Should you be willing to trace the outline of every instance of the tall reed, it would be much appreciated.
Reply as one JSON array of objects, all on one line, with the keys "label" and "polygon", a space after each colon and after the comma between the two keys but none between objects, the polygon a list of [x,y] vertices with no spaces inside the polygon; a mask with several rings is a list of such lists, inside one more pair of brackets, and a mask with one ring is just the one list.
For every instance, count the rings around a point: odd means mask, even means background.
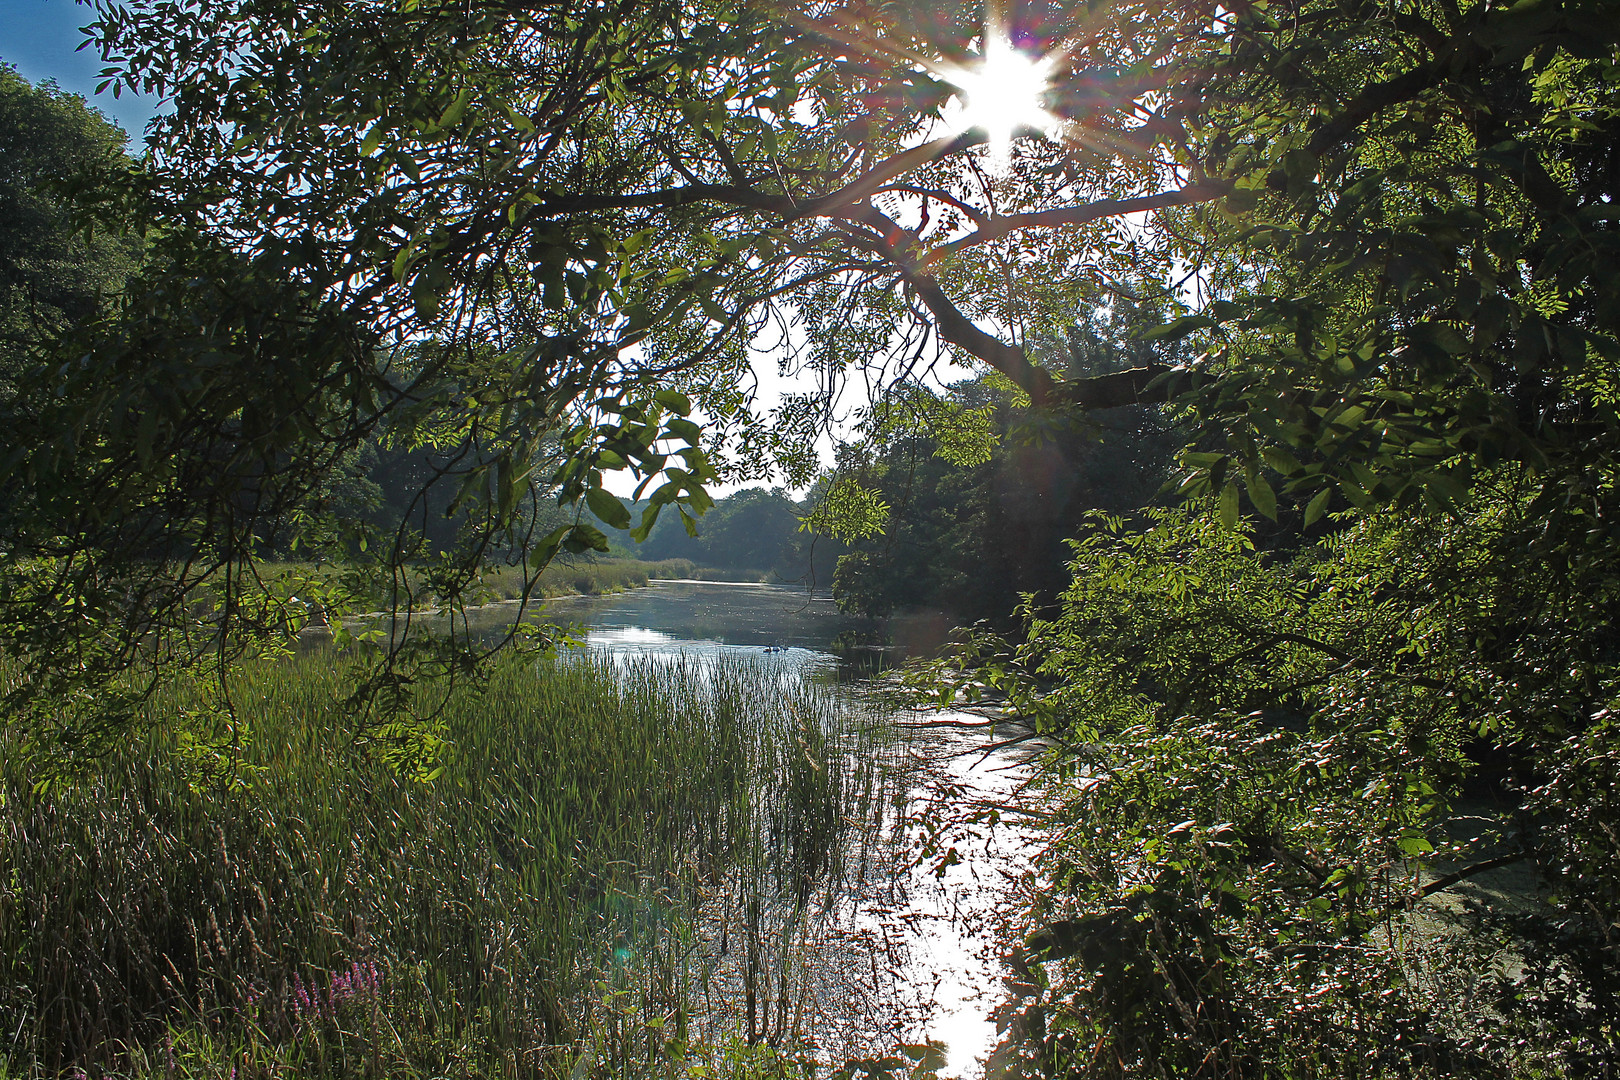
[{"label": "tall reed", "polygon": [[[455,693],[444,712],[445,771],[430,784],[399,777],[348,741],[337,693],[344,658],[328,651],[246,666],[229,686],[240,716],[253,718],[238,768],[209,776],[172,725],[158,724],[82,783],[35,796],[11,753],[0,758],[0,1074],[131,1073],[281,1075],[289,1068],[335,1075],[623,1075],[666,1068],[689,1052],[693,988],[710,966],[698,920],[717,889],[749,889],[766,904],[799,903],[836,876],[850,793],[869,791],[876,757],[845,745],[869,729],[833,692],[766,664],[619,663],[583,656],[502,663],[482,688]],[[198,706],[179,692],[154,704],[154,721]]]}]

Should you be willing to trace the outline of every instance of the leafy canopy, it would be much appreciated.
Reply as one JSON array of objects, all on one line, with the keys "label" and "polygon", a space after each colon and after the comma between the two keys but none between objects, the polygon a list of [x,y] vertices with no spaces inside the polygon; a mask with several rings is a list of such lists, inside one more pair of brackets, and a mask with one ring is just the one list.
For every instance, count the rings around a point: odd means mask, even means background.
[{"label": "leafy canopy", "polygon": [[0,232],[0,393],[10,394],[27,361],[28,349],[40,338],[93,315],[121,289],[123,280],[139,261],[138,244],[102,231],[76,235],[69,220],[72,191],[61,184],[78,174],[116,172],[127,168],[123,132],[78,98],[49,85],[31,86],[9,67],[0,64],[0,219],[7,224]]},{"label": "leafy canopy", "polygon": [[[1612,132],[1617,14],[1597,0],[1377,4],[1316,0],[1217,5],[1198,0],[1024,6],[998,15],[1021,49],[1053,58],[1045,109],[1063,122],[1054,138],[1023,131],[1002,163],[988,161],[983,130],[945,131],[949,62],[972,66],[987,14],[977,7],[852,4],[810,12],[769,4],[640,2],[524,6],[408,0],[360,8],[282,0],[105,3],[93,32],[114,81],[169,99],[138,177],[81,186],[82,221],[133,222],[151,249],[118,308],[53,340],[7,402],[5,640],[28,668],[12,710],[80,695],[77,711],[49,709],[70,759],[131,715],[107,680],[219,663],[285,639],[288,597],[256,571],[265,552],[298,542],[365,566],[397,611],[425,602],[408,568],[427,556],[410,521],[376,535],[333,517],[321,494],[367,439],[447,453],[436,475],[463,540],[430,575],[433,601],[453,609],[469,596],[482,560],[605,546],[596,524],[645,530],[602,485],[602,470],[630,470],[658,509],[700,514],[717,466],[759,472],[773,450],[795,483],[810,479],[805,445],[851,367],[903,379],[945,355],[998,370],[1044,409],[1176,400],[1202,429],[1188,490],[1211,489],[1232,522],[1243,492],[1265,514],[1284,496],[1308,499],[1312,519],[1334,505],[1455,505],[1480,467],[1515,461],[1544,475],[1547,504],[1573,499],[1613,430]],[[1029,345],[1087,307],[1149,287],[1174,300],[1188,271],[1210,301],[1161,328],[1158,341],[1191,336],[1206,358],[1072,378],[1039,365]],[[402,623],[354,701],[409,710],[417,676],[472,671],[485,646],[455,633],[416,653],[419,619]],[[762,418],[750,408],[749,348],[769,339],[823,387]],[[544,492],[576,510],[573,523],[542,532],[530,507]],[[881,517],[870,494],[840,494],[871,525]],[[337,617],[361,592],[325,597]]]}]

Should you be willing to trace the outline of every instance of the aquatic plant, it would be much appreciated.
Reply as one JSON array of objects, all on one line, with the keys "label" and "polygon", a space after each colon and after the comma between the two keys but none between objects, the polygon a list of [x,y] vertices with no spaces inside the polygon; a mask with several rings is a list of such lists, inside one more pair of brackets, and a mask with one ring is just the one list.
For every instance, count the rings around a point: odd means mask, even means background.
[{"label": "aquatic plant", "polygon": [[[217,770],[168,724],[113,755],[81,783],[34,792],[17,756],[0,752],[0,1037],[8,1072],[172,1074],[171,1055],[194,1074],[270,1075],[287,1068],[342,1075],[568,1074],[589,1053],[585,1073],[624,1075],[697,1054],[693,989],[729,960],[704,945],[703,912],[753,903],[794,906],[837,877],[844,823],[873,786],[875,731],[845,698],[772,662],[616,662],[582,654],[501,664],[486,682],[455,692],[440,716],[441,770],[432,783],[397,774],[339,721],[342,654],[327,650],[242,667],[226,689],[250,723],[229,732],[240,744]],[[152,702],[155,711],[196,710],[207,694],[200,687]]]}]

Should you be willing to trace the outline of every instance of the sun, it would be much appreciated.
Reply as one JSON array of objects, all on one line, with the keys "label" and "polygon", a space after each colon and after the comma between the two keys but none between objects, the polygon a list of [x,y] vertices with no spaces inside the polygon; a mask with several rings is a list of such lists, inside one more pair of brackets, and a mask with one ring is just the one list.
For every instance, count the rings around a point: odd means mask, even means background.
[{"label": "sun", "polygon": [[957,134],[979,129],[985,131],[993,161],[1006,161],[1013,136],[1023,129],[1034,129],[1049,136],[1061,128],[1061,121],[1042,105],[1043,96],[1052,85],[1051,77],[1059,56],[1034,57],[1013,46],[1003,34],[986,28],[984,49],[978,61],[965,65],[941,65],[944,77],[959,91],[946,106],[941,118]]}]

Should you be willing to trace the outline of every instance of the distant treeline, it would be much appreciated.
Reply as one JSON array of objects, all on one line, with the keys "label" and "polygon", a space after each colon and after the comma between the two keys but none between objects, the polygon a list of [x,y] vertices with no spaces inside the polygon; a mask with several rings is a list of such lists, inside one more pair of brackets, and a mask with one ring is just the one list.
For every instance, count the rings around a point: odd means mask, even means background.
[{"label": "distant treeline", "polygon": [[[800,524],[822,498],[831,476],[797,502],[782,490],[745,489],[722,499],[698,523],[698,536],[690,538],[675,515],[661,519],[637,555],[646,559],[684,558],[706,567],[767,572],[777,579],[830,587],[843,610],[877,616],[912,610],[943,611],[959,624],[981,619],[1009,621],[1022,593],[1051,597],[1068,582],[1069,538],[1078,534],[1080,519],[1093,510],[1129,515],[1155,499],[1167,476],[1177,440],[1162,409],[1143,406],[1119,408],[1068,420],[1031,412],[1007,383],[981,379],[954,384],[943,396],[945,407],[986,419],[995,446],[981,463],[964,467],[941,457],[940,435],[949,435],[949,425],[919,424],[883,439],[879,449],[865,448],[842,467],[889,507],[884,532],[851,545],[804,530]],[[1074,376],[1120,369],[1146,362],[1129,331],[1143,316],[1123,307],[1091,315],[1071,328],[1065,340],[1049,349]]]},{"label": "distant treeline", "polygon": [[[984,377],[959,383],[939,393],[912,386],[913,400],[898,393],[884,423],[872,425],[864,441],[839,448],[839,465],[799,499],[784,489],[745,489],[719,499],[690,536],[679,514],[664,513],[643,544],[611,531],[612,557],[651,561],[688,560],[696,573],[779,581],[830,590],[846,611],[875,616],[918,610],[943,612],[955,622],[1009,621],[1023,593],[1051,597],[1068,582],[1069,539],[1090,510],[1130,515],[1152,501],[1163,486],[1178,438],[1160,407],[1132,406],[1074,416],[1032,412],[1007,381]],[[478,452],[468,445],[444,450],[398,448],[384,434],[351,454],[334,478],[328,498],[341,517],[383,526],[402,521],[420,537],[423,552],[451,549],[468,527],[464,514],[453,513],[467,461]],[[1156,317],[1122,303],[1078,318],[1063,337],[1040,348],[1048,365],[1073,378],[1138,366],[1151,359],[1133,331]],[[883,532],[849,544],[804,526],[834,484],[853,479],[888,507]],[[542,494],[523,514],[522,531],[539,536],[573,517]],[[988,448],[976,464],[964,464],[941,443],[961,437],[956,416],[981,428]]]},{"label": "distant treeline", "polygon": [[801,529],[801,519],[812,510],[815,494],[797,501],[782,489],[751,488],[717,499],[713,508],[697,520],[697,536],[689,536],[678,514],[662,514],[645,542],[634,551],[637,558],[652,561],[685,559],[703,568],[728,571],[743,577],[760,577],[825,589],[831,585],[835,563],[849,548]]}]

